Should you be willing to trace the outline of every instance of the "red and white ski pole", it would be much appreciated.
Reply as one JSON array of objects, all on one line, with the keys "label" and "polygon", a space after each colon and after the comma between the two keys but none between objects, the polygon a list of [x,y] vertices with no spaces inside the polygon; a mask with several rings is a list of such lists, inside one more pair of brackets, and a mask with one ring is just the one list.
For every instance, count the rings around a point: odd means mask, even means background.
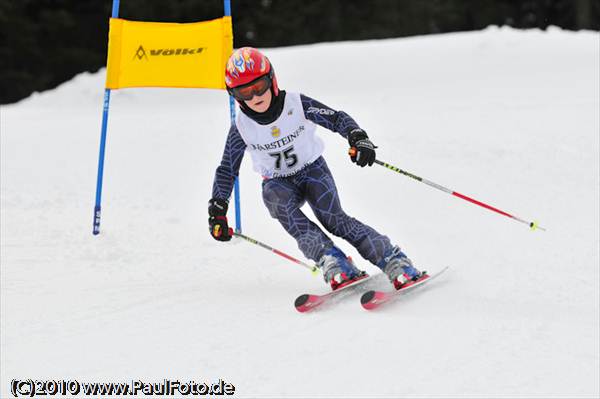
[{"label": "red and white ski pole", "polygon": [[[533,230],[539,229],[545,231],[547,230],[540,226],[537,221],[527,221],[514,215],[508,213],[482,202],[452,190],[433,182],[415,175],[382,161],[376,159],[374,162],[384,167],[393,171],[404,175],[442,191],[477,205],[510,218],[517,221],[528,225]],[[356,154],[356,150],[353,146],[349,151],[349,155],[353,156]]]},{"label": "red and white ski pole", "polygon": [[291,261],[310,270],[314,274],[312,275],[317,275],[319,272],[319,268],[315,265],[310,265],[285,253],[259,241],[238,232],[232,232],[233,236],[241,238],[251,243],[259,246],[270,251]]}]

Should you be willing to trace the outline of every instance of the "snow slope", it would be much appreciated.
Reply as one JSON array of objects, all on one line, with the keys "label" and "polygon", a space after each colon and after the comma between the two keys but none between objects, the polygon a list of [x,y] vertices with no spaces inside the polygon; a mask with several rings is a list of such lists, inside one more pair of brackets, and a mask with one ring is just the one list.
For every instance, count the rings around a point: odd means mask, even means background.
[{"label": "snow slope", "polygon": [[[82,74],[62,86],[1,109],[1,398],[9,397],[9,381],[14,378],[74,378],[87,381],[176,378],[210,381],[222,378],[235,385],[238,397],[599,397],[599,82],[599,32],[533,31],[489,28],[484,31],[402,39],[324,44],[267,50],[284,89],[303,92],[354,116],[379,147],[378,158],[529,220],[536,219],[549,230],[532,232],[525,226],[381,168],[357,168],[347,160],[345,141],[321,128],[327,147],[325,155],[335,176],[344,208],[399,243],[418,266],[430,270],[452,265],[445,278],[377,313],[365,312],[354,297],[316,314],[300,315],[292,308],[293,299],[302,292],[324,290],[324,283],[296,265],[245,242],[218,243],[208,236],[206,206],[229,123],[228,101],[224,92],[209,90],[132,89],[113,92],[108,135],[101,235],[91,235],[104,73]],[[259,176],[253,173],[247,156],[242,168],[243,232],[297,257],[302,254],[262,205]],[[339,245],[358,260],[356,251],[338,239]],[[376,272],[375,266],[362,262],[367,271]]]}]

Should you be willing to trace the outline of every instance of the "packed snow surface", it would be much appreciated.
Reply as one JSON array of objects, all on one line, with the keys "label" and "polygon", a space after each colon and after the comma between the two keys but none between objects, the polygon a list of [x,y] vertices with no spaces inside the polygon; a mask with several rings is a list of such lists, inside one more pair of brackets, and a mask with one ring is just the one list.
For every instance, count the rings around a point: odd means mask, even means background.
[{"label": "packed snow surface", "polygon": [[[348,162],[346,141],[336,134],[319,128],[327,146],[325,156],[334,175],[345,211],[393,239],[420,268],[433,271],[450,264],[450,270],[433,283],[377,312],[363,311],[357,294],[315,314],[297,314],[292,305],[297,294],[325,291],[324,283],[299,266],[247,242],[217,243],[207,233],[207,203],[229,125],[228,98],[223,90],[130,89],[113,92],[109,118],[101,235],[91,235],[105,71],[80,75],[59,87],[1,109],[1,398],[8,398],[11,379],[75,378],[81,381],[160,381],[164,378],[213,382],[221,378],[235,385],[237,397],[599,397],[599,33],[488,28],[483,31],[401,39],[323,44],[266,50],[283,89],[302,92],[355,117],[378,147],[377,158],[528,220],[538,220],[548,231],[530,231],[526,226],[378,166],[361,169]],[[299,258],[303,255],[262,204],[260,182],[247,155],[240,174],[244,233]],[[335,241],[368,272],[377,273],[347,242]]]}]

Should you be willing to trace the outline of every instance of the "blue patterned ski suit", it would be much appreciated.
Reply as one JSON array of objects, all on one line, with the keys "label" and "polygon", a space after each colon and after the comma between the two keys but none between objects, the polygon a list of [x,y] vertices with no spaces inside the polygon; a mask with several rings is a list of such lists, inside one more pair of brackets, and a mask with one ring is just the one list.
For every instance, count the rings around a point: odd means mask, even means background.
[{"label": "blue patterned ski suit", "polygon": [[[388,237],[380,234],[372,228],[349,216],[342,209],[333,177],[324,159],[321,157],[292,176],[267,179],[263,181],[263,200],[272,217],[278,220],[286,231],[295,238],[300,249],[307,258],[318,261],[328,249],[334,245],[330,238],[314,223],[307,218],[300,208],[305,203],[309,204],[320,223],[331,233],[346,240],[357,249],[361,256],[376,265],[380,264],[384,256],[393,249]],[[228,200],[232,192],[234,178],[238,173],[246,145],[234,123],[229,131],[221,163],[216,172],[213,187],[213,197]],[[302,105],[306,118],[317,124],[337,133],[346,138],[351,130],[358,128],[357,124],[349,115],[342,111],[336,111],[309,97],[301,95]],[[329,112],[306,112],[315,108]]]}]

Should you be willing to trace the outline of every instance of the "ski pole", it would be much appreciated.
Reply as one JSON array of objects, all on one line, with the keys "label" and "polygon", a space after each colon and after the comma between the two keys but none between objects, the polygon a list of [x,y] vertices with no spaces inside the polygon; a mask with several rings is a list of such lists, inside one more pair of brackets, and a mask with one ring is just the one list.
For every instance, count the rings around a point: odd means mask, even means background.
[{"label": "ski pole", "polygon": [[253,244],[257,245],[289,260],[310,270],[314,276],[319,274],[319,268],[315,265],[310,265],[285,253],[259,241],[238,232],[232,232],[234,236],[241,238]]},{"label": "ski pole", "polygon": [[[533,230],[539,229],[545,231],[546,229],[538,225],[538,221],[533,221],[529,222],[518,217],[510,214],[494,207],[462,194],[418,176],[382,161],[376,159],[374,162],[388,169],[406,176],[452,195],[470,202],[520,222],[528,225]],[[356,148],[352,147],[349,151],[349,156],[354,156],[356,153]]]}]

